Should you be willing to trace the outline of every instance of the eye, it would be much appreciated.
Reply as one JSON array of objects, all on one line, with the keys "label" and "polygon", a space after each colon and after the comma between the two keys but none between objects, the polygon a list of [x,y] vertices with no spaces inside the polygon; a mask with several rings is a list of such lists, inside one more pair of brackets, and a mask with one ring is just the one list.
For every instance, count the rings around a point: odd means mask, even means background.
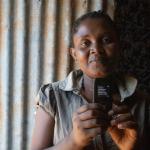
[{"label": "eye", "polygon": [[80,42],[82,43],[80,44],[82,48],[86,48],[90,46],[91,42],[88,40],[84,40]]},{"label": "eye", "polygon": [[112,41],[111,37],[107,36],[104,36],[106,37],[103,37],[102,41],[105,45],[106,44],[112,43]]}]

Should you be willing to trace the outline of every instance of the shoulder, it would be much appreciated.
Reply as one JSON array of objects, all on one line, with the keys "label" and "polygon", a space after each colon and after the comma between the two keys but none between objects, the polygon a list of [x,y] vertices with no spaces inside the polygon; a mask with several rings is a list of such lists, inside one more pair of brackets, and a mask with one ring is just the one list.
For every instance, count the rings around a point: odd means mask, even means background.
[{"label": "shoulder", "polygon": [[58,82],[49,83],[41,85],[40,90],[39,91],[45,95],[46,95],[50,92],[54,91],[58,91],[61,90],[60,86],[62,83],[62,81],[56,81]]},{"label": "shoulder", "polygon": [[42,107],[44,111],[51,115],[53,117],[55,116],[56,112],[56,106],[57,108],[56,102],[57,104],[56,100],[57,101],[56,97],[58,96],[56,96],[57,92],[55,91],[59,91],[59,82],[55,82],[53,83],[43,84],[40,88],[38,94],[36,98],[36,106],[38,107]]}]

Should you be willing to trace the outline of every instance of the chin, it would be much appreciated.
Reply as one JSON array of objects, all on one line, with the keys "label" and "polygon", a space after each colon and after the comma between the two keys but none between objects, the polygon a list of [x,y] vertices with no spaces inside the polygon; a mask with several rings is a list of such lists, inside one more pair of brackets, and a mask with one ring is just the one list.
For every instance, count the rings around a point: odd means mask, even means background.
[{"label": "chin", "polygon": [[95,78],[104,78],[108,76],[108,74],[98,73],[97,74],[93,74],[92,77]]},{"label": "chin", "polygon": [[93,72],[89,73],[89,76],[92,78],[104,78],[110,74],[109,72],[95,71],[91,71]]},{"label": "chin", "polygon": [[90,73],[91,71],[91,75],[95,78],[103,78],[107,76],[111,73],[109,69],[105,67],[92,67]]},{"label": "chin", "polygon": [[94,64],[96,63],[92,63],[92,65],[91,63],[88,69],[88,73],[91,78],[103,78],[107,76],[111,73],[110,68],[108,68],[108,67],[98,63]]}]

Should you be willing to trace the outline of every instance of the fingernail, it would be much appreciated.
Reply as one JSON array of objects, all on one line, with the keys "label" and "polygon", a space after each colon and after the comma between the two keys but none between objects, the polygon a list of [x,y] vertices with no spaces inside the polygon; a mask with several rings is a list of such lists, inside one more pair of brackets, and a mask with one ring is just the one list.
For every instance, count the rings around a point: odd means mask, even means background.
[{"label": "fingernail", "polygon": [[113,108],[117,108],[118,106],[115,104],[113,104]]},{"label": "fingernail", "polygon": [[117,115],[113,115],[112,118],[115,120],[117,117]]},{"label": "fingernail", "polygon": [[108,113],[108,115],[112,116],[111,115],[113,116],[114,113],[113,110],[110,110]]},{"label": "fingernail", "polygon": [[122,125],[123,124],[118,124],[118,126],[116,126],[120,129],[124,129]]},{"label": "fingernail", "polygon": [[116,122],[115,120],[112,120],[111,123],[113,126],[117,123]]}]

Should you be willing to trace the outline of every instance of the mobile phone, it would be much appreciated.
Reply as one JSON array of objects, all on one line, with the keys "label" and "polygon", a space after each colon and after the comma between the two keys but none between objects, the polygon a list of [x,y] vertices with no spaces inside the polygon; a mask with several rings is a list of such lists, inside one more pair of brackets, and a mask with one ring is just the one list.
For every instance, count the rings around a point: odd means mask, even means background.
[{"label": "mobile phone", "polygon": [[107,112],[112,108],[112,92],[113,88],[112,90],[113,87],[111,82],[109,82],[111,81],[104,78],[98,78],[94,80],[94,91],[93,100],[95,103],[99,103],[103,105],[105,109],[106,113]]}]

